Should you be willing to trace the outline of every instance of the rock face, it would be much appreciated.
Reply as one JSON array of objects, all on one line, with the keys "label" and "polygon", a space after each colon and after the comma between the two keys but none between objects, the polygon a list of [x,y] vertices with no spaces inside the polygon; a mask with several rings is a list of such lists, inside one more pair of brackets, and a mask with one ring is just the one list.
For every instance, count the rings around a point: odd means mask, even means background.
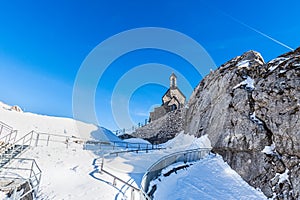
[{"label": "rock face", "polygon": [[225,161],[235,170],[251,185],[262,190],[267,197],[277,199],[300,199],[300,92],[300,48],[294,51],[283,55],[266,63],[258,52],[250,51],[229,61],[203,79],[194,91],[188,104],[189,108],[186,112],[184,128],[185,132],[199,137],[207,133],[213,147],[213,151],[222,155]]},{"label": "rock face", "polygon": [[177,109],[177,110],[169,112],[162,117],[158,119],[153,121],[149,124],[147,124],[147,125],[137,129],[131,136],[135,137],[139,137],[147,140],[153,144],[158,144],[163,143],[175,137],[179,132],[183,130],[183,124],[184,118],[181,116],[184,116],[184,110]]},{"label": "rock face", "polygon": [[15,105],[11,107],[10,110],[18,112],[23,112],[21,108],[19,106]]}]

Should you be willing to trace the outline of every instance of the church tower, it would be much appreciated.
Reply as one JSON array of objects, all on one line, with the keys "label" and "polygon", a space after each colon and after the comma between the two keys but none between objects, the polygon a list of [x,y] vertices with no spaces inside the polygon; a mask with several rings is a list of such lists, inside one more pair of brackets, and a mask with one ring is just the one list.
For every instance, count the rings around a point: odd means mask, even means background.
[{"label": "church tower", "polygon": [[162,99],[162,104],[160,107],[156,107],[153,112],[150,112],[150,117],[149,121],[155,120],[165,115],[166,113],[180,109],[184,107],[186,98],[185,96],[180,90],[177,86],[177,77],[173,72],[169,78],[170,82],[170,87],[163,96]]},{"label": "church tower", "polygon": [[172,73],[169,79],[170,79],[170,88],[173,89],[177,88],[177,76],[173,73]]}]

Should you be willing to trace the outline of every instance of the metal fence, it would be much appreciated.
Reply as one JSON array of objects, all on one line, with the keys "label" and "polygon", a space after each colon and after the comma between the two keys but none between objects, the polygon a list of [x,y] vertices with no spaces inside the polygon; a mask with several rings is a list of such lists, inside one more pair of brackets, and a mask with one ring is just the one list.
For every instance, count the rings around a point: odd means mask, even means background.
[{"label": "metal fence", "polygon": [[68,148],[70,144],[70,143],[74,142],[75,143],[81,144],[83,145],[87,140],[88,139],[78,138],[80,137],[71,136],[56,134],[43,133],[39,132],[33,131],[34,133],[33,140],[34,146],[39,146],[44,145],[48,146],[53,143],[60,143],[67,146],[65,147]]},{"label": "metal fence", "polygon": [[13,131],[13,128],[10,126],[0,121],[0,135],[7,134]]},{"label": "metal fence", "polygon": [[208,155],[211,150],[212,149],[206,148],[201,148],[197,149],[189,150],[173,153],[166,156],[160,159],[149,168],[143,177],[141,183],[140,187],[141,195],[141,199],[151,200],[152,199],[151,195],[148,195],[149,186],[151,181],[157,178],[161,175],[161,171],[165,168],[175,163],[182,162],[187,163],[185,162],[190,162],[197,161],[203,158]]},{"label": "metal fence", "polygon": [[0,144],[1,150],[0,152],[2,152],[2,149],[7,145],[15,143],[17,135],[17,131],[16,130],[12,130],[12,131],[6,134],[2,134],[2,136],[0,138]]},{"label": "metal fence", "polygon": [[[1,167],[0,180],[9,180],[11,184],[9,186],[4,187],[1,188],[1,190],[5,190],[9,187],[12,192],[11,193],[11,199],[15,200],[16,199],[21,199],[32,193],[33,193],[35,197],[37,196],[37,192],[40,184],[42,171],[41,170],[34,159],[20,158],[15,158],[12,160],[16,163],[15,164],[14,166],[5,166]],[[28,187],[25,191],[24,187],[24,192],[19,195],[17,195],[20,189],[19,186],[20,188],[20,183],[26,183]],[[19,184],[14,185],[12,189],[11,187],[12,183],[15,183],[13,182],[19,183]]]},{"label": "metal fence", "polygon": [[91,140],[87,140],[84,145],[84,149],[93,150],[95,150],[91,147],[95,147],[100,150],[102,149],[107,150],[113,150],[123,148],[123,149],[132,150],[137,150],[156,149],[160,147],[160,145],[144,143],[135,143],[119,141],[105,141]]}]

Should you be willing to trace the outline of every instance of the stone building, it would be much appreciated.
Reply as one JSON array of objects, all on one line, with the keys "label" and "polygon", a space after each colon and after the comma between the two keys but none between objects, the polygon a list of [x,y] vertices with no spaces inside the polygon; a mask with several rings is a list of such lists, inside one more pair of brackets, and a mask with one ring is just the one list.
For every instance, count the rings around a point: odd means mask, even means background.
[{"label": "stone building", "polygon": [[175,110],[180,109],[185,105],[186,98],[185,96],[180,90],[177,86],[177,78],[175,74],[173,73],[172,73],[169,79],[170,79],[170,87],[163,96],[162,99],[162,104],[160,107],[156,107],[153,112],[150,112],[150,118],[149,120],[150,122],[159,118],[163,116],[167,113]]}]

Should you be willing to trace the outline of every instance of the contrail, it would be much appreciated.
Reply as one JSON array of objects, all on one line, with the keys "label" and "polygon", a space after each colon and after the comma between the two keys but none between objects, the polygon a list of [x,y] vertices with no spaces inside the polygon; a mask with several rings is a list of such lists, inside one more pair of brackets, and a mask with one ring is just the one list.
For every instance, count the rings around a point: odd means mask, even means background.
[{"label": "contrail", "polygon": [[238,23],[244,26],[257,33],[269,39],[282,46],[290,50],[294,51],[294,49],[283,43],[279,41],[264,33],[252,27],[237,19],[222,11],[221,11],[222,13]]}]

